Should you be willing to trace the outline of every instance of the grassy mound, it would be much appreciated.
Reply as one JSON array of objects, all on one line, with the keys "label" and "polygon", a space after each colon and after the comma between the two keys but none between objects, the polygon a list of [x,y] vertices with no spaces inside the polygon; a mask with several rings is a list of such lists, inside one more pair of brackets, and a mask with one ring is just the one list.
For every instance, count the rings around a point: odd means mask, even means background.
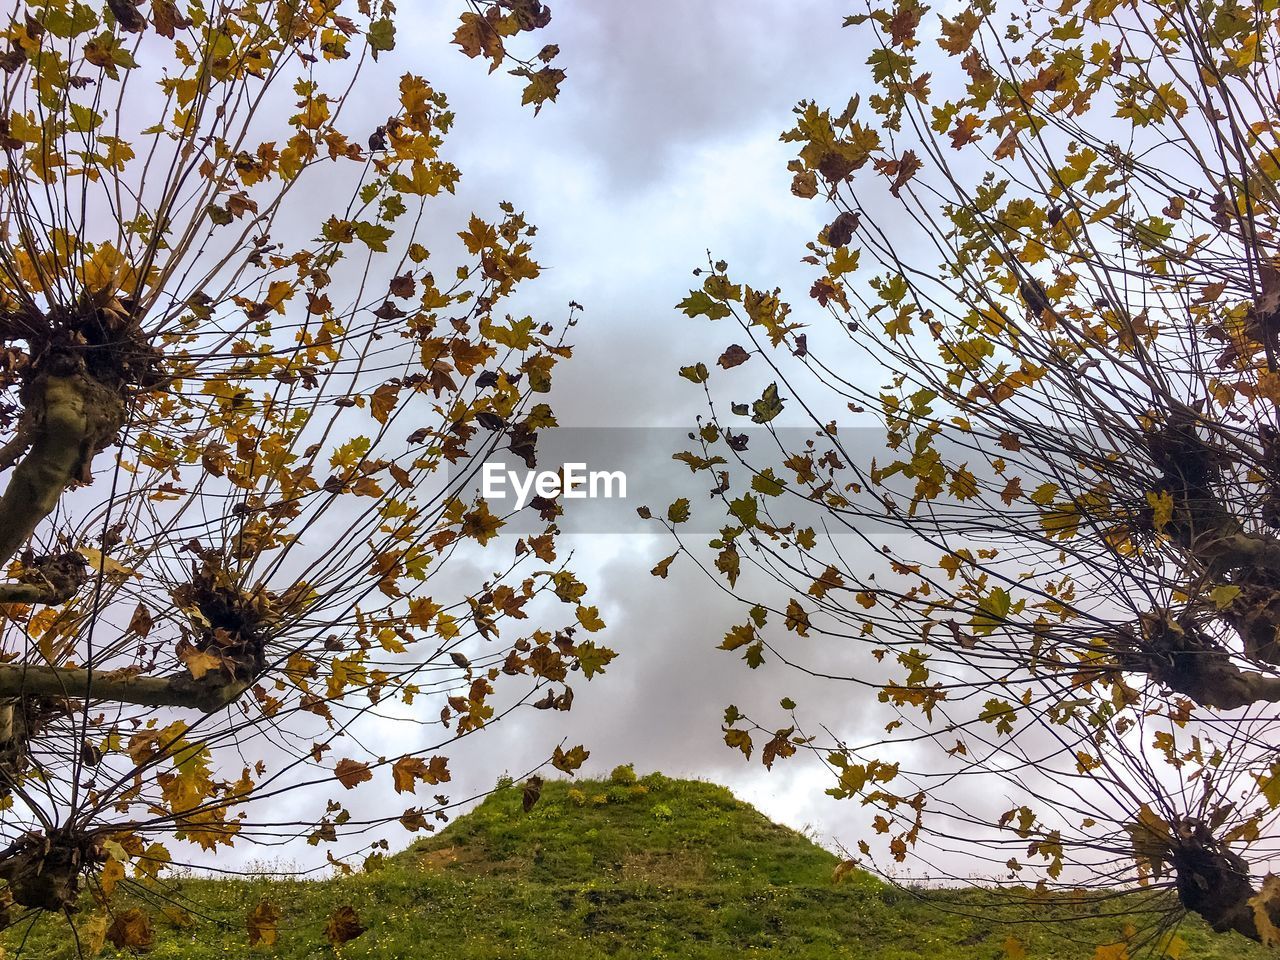
[{"label": "grassy mound", "polygon": [[[611,781],[549,782],[531,812],[522,812],[519,785],[500,790],[448,828],[357,876],[312,882],[259,880],[170,880],[162,898],[146,893],[155,938],[151,958],[344,957],[395,960],[535,960],[788,958],[1004,960],[1008,937],[1016,938],[1030,960],[1089,960],[1094,944],[1129,940],[1132,957],[1140,956],[1159,903],[1131,898],[1095,902],[1084,920],[1058,920],[1083,908],[1061,901],[1009,904],[1009,895],[979,891],[905,891],[857,871],[834,884],[836,857],[796,832],[773,823],[720,786],[653,775],[635,780],[621,770]],[[1265,957],[1237,937],[1217,936],[1189,919],[1177,928],[1181,960],[1242,960]],[[78,956],[64,922],[55,918],[4,936],[5,956],[14,957],[25,934],[24,956],[54,960]],[[276,945],[248,948],[245,919],[265,898],[280,908]],[[323,930],[336,907],[352,906],[368,931],[335,950]],[[992,913],[1003,913],[1010,922],[992,922]],[[117,955],[109,942],[102,955]]]}]

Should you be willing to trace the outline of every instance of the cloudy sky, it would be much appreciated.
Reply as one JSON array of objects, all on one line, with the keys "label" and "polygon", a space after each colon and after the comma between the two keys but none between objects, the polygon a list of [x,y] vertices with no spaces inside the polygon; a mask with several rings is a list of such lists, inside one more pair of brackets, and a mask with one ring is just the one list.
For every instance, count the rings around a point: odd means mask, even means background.
[{"label": "cloudy sky", "polygon": [[[800,98],[841,105],[863,81],[865,55],[852,32],[839,29],[843,9],[827,0],[666,0],[623,4],[564,0],[553,4],[554,22],[530,42],[557,42],[567,77],[558,100],[536,116],[519,102],[521,82],[468,60],[449,44],[458,11],[455,3],[402,4],[398,49],[365,77],[360,88],[376,117],[381,96],[406,69],[422,74],[448,95],[459,116],[446,151],[464,172],[457,196],[432,205],[432,234],[443,249],[472,209],[492,215],[499,200],[509,200],[539,227],[535,253],[545,272],[519,294],[510,309],[558,322],[571,298],[586,306],[572,361],[558,370],[554,404],[561,425],[594,428],[690,427],[701,410],[701,391],[676,376],[680,365],[713,360],[733,339],[734,329],[685,317],[673,308],[697,282],[690,273],[711,255],[728,261],[735,276],[756,286],[782,286],[807,322],[821,324],[822,314],[804,317],[811,276],[799,257],[830,215],[825,206],[790,195],[790,145],[778,142]],[[714,649],[740,610],[689,566],[660,582],[648,570],[675,547],[659,534],[593,534],[573,537],[574,565],[609,624],[605,642],[621,653],[606,676],[580,686],[571,715],[523,712],[454,750],[454,798],[488,788],[500,772],[522,773],[563,738],[590,746],[589,775],[602,775],[617,763],[722,782],[778,820],[851,844],[861,835],[860,811],[824,797],[825,771],[802,764],[783,765],[770,775],[724,747],[719,727],[724,706],[775,709],[779,697],[803,695],[798,679],[779,672],[750,673],[733,655]],[[845,689],[815,687],[825,719],[858,728],[875,722],[873,707]],[[369,783],[360,801],[399,810],[394,793],[378,801]]]}]

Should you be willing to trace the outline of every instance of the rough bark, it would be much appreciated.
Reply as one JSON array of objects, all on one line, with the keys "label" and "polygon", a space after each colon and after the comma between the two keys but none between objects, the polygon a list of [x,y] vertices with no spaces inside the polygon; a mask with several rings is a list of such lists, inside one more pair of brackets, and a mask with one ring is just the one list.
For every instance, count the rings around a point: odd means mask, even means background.
[{"label": "rough bark", "polygon": [[1173,849],[1172,858],[1179,898],[1184,907],[1202,917],[1218,933],[1233,931],[1256,942],[1265,942],[1259,926],[1258,912],[1262,911],[1274,926],[1280,926],[1280,907],[1270,902],[1256,902],[1258,894],[1250,879],[1248,867],[1243,859],[1198,832],[1197,836],[1186,838]]},{"label": "rough bark", "polygon": [[81,668],[15,665],[0,665],[0,698],[35,697],[106,701],[144,706],[161,706],[192,709],[210,713],[229,705],[251,685],[246,679],[228,680],[223,676],[210,673],[198,680],[186,672],[159,677],[138,675],[122,671],[92,671]]},{"label": "rough bark", "polygon": [[1119,630],[1113,643],[1122,669],[1146,674],[1172,691],[1183,695],[1202,706],[1224,710],[1230,710],[1258,702],[1280,702],[1280,678],[1253,670],[1243,669],[1234,662],[1231,653],[1192,623],[1174,622],[1167,613],[1152,613],[1142,617],[1137,631],[1127,628]]},{"label": "rough bark", "polygon": [[75,482],[86,479],[92,457],[108,443],[123,423],[123,405],[118,395],[82,372],[63,376],[48,375],[40,377],[29,387],[24,418],[30,425],[31,446],[26,455],[14,469],[0,502],[0,565],[7,564],[30,537],[39,523],[53,511],[65,491]]}]

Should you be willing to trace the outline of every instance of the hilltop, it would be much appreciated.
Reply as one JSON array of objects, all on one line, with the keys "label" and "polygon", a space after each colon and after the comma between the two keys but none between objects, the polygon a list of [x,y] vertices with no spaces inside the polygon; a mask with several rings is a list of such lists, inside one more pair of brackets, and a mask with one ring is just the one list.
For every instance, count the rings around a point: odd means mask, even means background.
[{"label": "hilltop", "polygon": [[[838,857],[791,829],[775,824],[720,786],[653,775],[637,780],[623,767],[608,781],[548,782],[533,809],[524,813],[519,785],[504,786],[443,830],[355,876],[319,881],[181,879],[167,885],[170,903],[153,902],[155,944],[149,957],[206,960],[252,956],[291,958],[351,957],[390,960],[591,960],[671,957],[710,960],[745,958],[896,960],[933,956],[959,960],[1006,960],[1006,939],[1015,937],[1029,960],[1091,959],[1094,944],[1132,939],[1132,956],[1142,955],[1134,931],[1151,927],[1134,902],[1097,902],[1089,919],[1070,925],[1053,922],[1054,905],[1017,906],[1009,916],[1037,916],[1037,923],[991,923],[990,916],[1006,899],[981,891],[909,891],[856,870],[833,882]],[[1235,937],[1219,937],[1189,919],[1178,928],[1180,960],[1237,960],[1266,956]],[[280,908],[276,946],[247,948],[244,917],[266,897]],[[31,932],[26,956],[54,959],[75,956],[63,922],[54,919]],[[336,950],[325,940],[324,927],[336,906],[352,906],[369,931]],[[4,942],[13,957],[17,940],[9,935]]]}]

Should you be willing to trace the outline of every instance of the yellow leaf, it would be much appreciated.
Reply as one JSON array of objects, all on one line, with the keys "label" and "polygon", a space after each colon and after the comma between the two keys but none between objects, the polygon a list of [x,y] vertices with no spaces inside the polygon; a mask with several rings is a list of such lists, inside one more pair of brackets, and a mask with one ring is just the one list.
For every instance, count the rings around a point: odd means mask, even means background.
[{"label": "yellow leaf", "polygon": [[1121,942],[1110,944],[1100,945],[1095,949],[1094,960],[1129,960],[1129,953],[1126,943]]},{"label": "yellow leaf", "polygon": [[808,636],[807,632],[810,626],[810,619],[808,614],[794,598],[789,601],[786,613],[785,625],[788,630],[796,632],[799,636],[804,637]]},{"label": "yellow leaf", "polygon": [[277,927],[281,915],[278,907],[269,900],[264,898],[248,915],[246,923],[250,947],[260,944],[266,946],[272,946],[276,944],[278,935]]},{"label": "yellow leaf", "polygon": [[294,285],[288,281],[274,281],[269,284],[265,305],[270,307],[280,314],[285,314],[285,304],[294,294]]},{"label": "yellow leaf", "polygon": [[[102,952],[105,942],[108,925],[108,916],[104,913],[99,913],[88,918],[83,924],[79,925],[77,931],[83,951],[86,956],[97,956]],[[0,954],[0,960],[3,960],[4,954]]]},{"label": "yellow leaf", "polygon": [[1147,491],[1145,497],[1153,512],[1153,526],[1157,532],[1162,532],[1172,518],[1173,510],[1173,498],[1168,491],[1155,492]]},{"label": "yellow leaf", "polygon": [[1060,489],[1058,485],[1046,482],[1042,484],[1031,494],[1030,499],[1032,502],[1040,506],[1046,506],[1052,503]]},{"label": "yellow leaf", "polygon": [[1006,960],[1026,960],[1026,952],[1021,942],[1010,934],[1005,940],[1003,944],[1004,953]]},{"label": "yellow leaf", "polygon": [[1042,528],[1049,537],[1064,541],[1074,538],[1078,533],[1082,517],[1080,513],[1073,504],[1067,501],[1063,501],[1044,513],[1040,522]]},{"label": "yellow leaf", "polygon": [[1280,912],[1280,876],[1268,872],[1258,893],[1248,901],[1254,912],[1255,923],[1264,946],[1270,948],[1280,946],[1280,932],[1272,918]]},{"label": "yellow leaf", "polygon": [[833,883],[839,884],[845,877],[854,872],[858,868],[855,860],[842,860],[834,869],[832,876]]},{"label": "yellow leaf", "polygon": [[125,257],[108,241],[98,245],[90,259],[84,264],[83,273],[85,287],[90,291],[94,292],[119,289],[129,272],[129,266]]},{"label": "yellow leaf", "polygon": [[1211,590],[1209,595],[1218,610],[1224,610],[1240,595],[1241,591],[1240,587],[1232,585],[1220,585]]},{"label": "yellow leaf", "polygon": [[598,607],[593,606],[589,607],[579,606],[577,609],[577,619],[584,629],[590,632],[596,632],[604,628],[605,624],[599,615]]},{"label": "yellow leaf", "polygon": [[180,657],[194,679],[201,680],[209,671],[221,669],[222,661],[220,657],[207,651],[202,651],[192,648],[189,653],[180,654]]},{"label": "yellow leaf", "polygon": [[99,882],[104,896],[110,898],[120,880],[124,879],[125,871],[119,860],[112,857],[105,863],[99,876]]},{"label": "yellow leaf", "polygon": [[88,561],[91,571],[96,572],[100,570],[106,575],[138,576],[135,570],[126,566],[103,554],[99,550],[89,547],[81,547],[76,550]]}]

